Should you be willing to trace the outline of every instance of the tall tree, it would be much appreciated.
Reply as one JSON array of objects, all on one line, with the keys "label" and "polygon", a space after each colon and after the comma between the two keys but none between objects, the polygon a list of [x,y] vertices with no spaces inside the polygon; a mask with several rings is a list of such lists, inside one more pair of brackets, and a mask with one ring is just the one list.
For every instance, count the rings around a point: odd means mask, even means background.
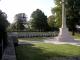
[{"label": "tall tree", "polygon": [[14,18],[15,18],[14,21],[15,22],[11,25],[10,30],[11,28],[13,32],[15,30],[19,31],[23,31],[25,28],[25,26],[23,25],[27,24],[27,18],[25,13],[19,13],[17,14],[16,14]]},{"label": "tall tree", "polygon": [[39,9],[38,9],[32,13],[31,18],[31,25],[32,29],[34,29],[40,31],[47,31],[48,29],[47,16],[45,16],[45,14]]},{"label": "tall tree", "polygon": [[[3,51],[6,47],[8,42],[7,39],[7,33],[6,29],[8,25],[9,22],[7,20],[7,14],[3,12],[0,10],[0,60],[2,57],[2,52],[3,54],[2,49],[3,47]],[[2,42],[3,42],[3,43],[2,44]]]},{"label": "tall tree", "polygon": [[7,19],[7,15],[4,11],[3,13],[0,9],[0,25],[3,25],[7,30],[7,28],[9,25],[10,24]]},{"label": "tall tree", "polygon": [[73,32],[72,35],[74,35],[76,30],[76,26],[78,23],[80,19],[79,16],[80,18],[80,0],[66,0],[67,5],[66,3],[65,5],[66,7],[66,11],[67,21],[67,25],[72,32]]}]

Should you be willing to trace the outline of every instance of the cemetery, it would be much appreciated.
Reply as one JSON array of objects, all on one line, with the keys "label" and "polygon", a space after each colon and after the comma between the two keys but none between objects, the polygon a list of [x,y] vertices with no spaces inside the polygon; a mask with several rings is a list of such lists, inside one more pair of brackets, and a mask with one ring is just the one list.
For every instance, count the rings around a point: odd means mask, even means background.
[{"label": "cemetery", "polygon": [[[7,20],[7,16],[5,12],[0,11],[0,21],[1,19],[0,28],[0,60],[80,60],[80,33],[76,31],[78,30],[74,28],[76,27],[73,27],[72,25],[72,29],[71,31],[69,27],[67,27],[67,23],[66,23],[68,19],[67,20],[67,15],[66,10],[67,10],[66,8],[68,7],[65,7],[67,3],[69,6],[70,2],[66,3],[66,0],[61,0],[60,2],[56,0],[55,0],[58,5],[57,1],[58,2],[61,4],[61,28],[60,26],[58,30],[57,28],[48,26],[46,22],[47,18],[41,10],[37,9],[37,10],[33,12],[31,17],[34,17],[31,21],[26,23],[26,14],[24,13],[20,13],[15,15],[15,22],[13,24],[9,24]],[[75,23],[70,23],[73,24],[76,26]],[[36,24],[35,20],[36,21],[38,22]],[[42,15],[41,17],[40,19],[40,15]],[[44,21],[41,22],[41,20],[42,20]],[[38,21],[36,20],[40,20],[40,21]],[[79,24],[78,21],[77,24]],[[53,25],[55,26],[54,23]],[[38,11],[38,15],[37,13]],[[26,29],[25,27],[26,25]],[[75,3],[76,5],[76,2]]]}]

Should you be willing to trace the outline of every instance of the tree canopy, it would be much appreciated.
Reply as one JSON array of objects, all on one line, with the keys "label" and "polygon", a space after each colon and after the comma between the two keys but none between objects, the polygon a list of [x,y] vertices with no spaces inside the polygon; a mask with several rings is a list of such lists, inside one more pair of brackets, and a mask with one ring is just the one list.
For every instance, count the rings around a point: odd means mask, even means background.
[{"label": "tree canopy", "polygon": [[31,28],[35,30],[42,31],[47,31],[48,29],[47,16],[45,16],[45,14],[39,9],[38,9],[32,13],[31,16]]},{"label": "tree canopy", "polygon": [[51,11],[54,16],[55,20],[55,27],[59,27],[57,28],[61,27],[62,15],[62,6],[60,2],[62,1],[60,0],[54,0],[54,2],[56,6],[54,8],[53,7]]},{"label": "tree canopy", "polygon": [[10,24],[7,19],[7,15],[4,11],[3,13],[0,9],[0,26],[4,26],[2,27],[0,27],[1,28],[5,28],[6,30],[9,24]]},{"label": "tree canopy", "polygon": [[22,30],[26,29],[24,25],[27,24],[27,18],[25,13],[20,13],[16,14],[14,18],[14,22],[12,23],[10,27],[11,31],[24,31]]},{"label": "tree canopy", "polygon": [[48,24],[52,32],[54,30],[55,26],[55,19],[53,15],[52,15],[48,17]]},{"label": "tree canopy", "polygon": [[66,0],[66,5],[65,3],[66,9],[66,13],[67,21],[67,25],[72,32],[73,30],[73,34],[74,36],[74,32],[76,31],[76,26],[78,23],[80,19],[80,0]]}]

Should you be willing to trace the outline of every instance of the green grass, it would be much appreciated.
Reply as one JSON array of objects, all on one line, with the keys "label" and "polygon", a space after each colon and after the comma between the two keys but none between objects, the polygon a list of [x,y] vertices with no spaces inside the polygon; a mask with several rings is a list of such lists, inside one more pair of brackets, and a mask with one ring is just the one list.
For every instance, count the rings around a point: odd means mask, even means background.
[{"label": "green grass", "polygon": [[55,32],[53,32],[18,32],[18,34],[51,34]]},{"label": "green grass", "polygon": [[40,43],[36,44],[33,44],[21,46],[16,47],[16,52],[17,60],[47,60],[48,58],[59,57],[69,57],[80,56],[80,47],[79,46],[67,45],[61,45],[47,44]]},{"label": "green grass", "polygon": [[21,40],[30,41],[41,41],[47,38],[48,37],[34,37],[30,38],[20,38],[17,40]]},{"label": "green grass", "polygon": [[80,39],[80,34],[79,33],[75,33],[75,35],[73,37],[76,39]]}]

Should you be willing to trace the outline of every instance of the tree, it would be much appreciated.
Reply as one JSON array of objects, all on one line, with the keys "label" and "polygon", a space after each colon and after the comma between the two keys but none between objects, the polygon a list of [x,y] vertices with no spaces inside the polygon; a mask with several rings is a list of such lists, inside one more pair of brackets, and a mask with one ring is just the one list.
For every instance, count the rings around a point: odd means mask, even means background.
[{"label": "tree", "polygon": [[55,27],[60,28],[61,27],[62,17],[62,9],[61,0],[54,0],[54,2],[56,6],[54,8],[53,7],[51,11],[54,16],[55,20]]},{"label": "tree", "polygon": [[15,18],[14,21],[15,22],[11,25],[10,29],[12,29],[12,31],[16,31],[14,30],[20,31],[24,31],[22,30],[26,29],[24,25],[27,24],[27,18],[25,13],[20,13],[16,14],[14,18]]},{"label": "tree", "polygon": [[48,17],[48,24],[53,32],[55,25],[55,23],[54,16],[52,15]]},{"label": "tree", "polygon": [[48,25],[47,20],[47,16],[45,16],[43,12],[39,9],[38,9],[32,13],[31,18],[31,28],[35,30],[42,31],[47,31],[49,26]]},{"label": "tree", "polygon": [[78,23],[80,19],[79,16],[80,18],[80,13],[79,15],[80,9],[80,5],[79,7],[80,3],[80,0],[66,0],[67,5],[66,3],[65,5],[66,7],[66,11],[67,21],[67,25],[72,32],[72,35],[74,35],[76,30],[76,26]]},{"label": "tree", "polygon": [[[0,60],[2,57],[2,52],[3,54],[2,49],[3,47],[3,51],[6,47],[8,42],[7,39],[7,33],[6,29],[8,25],[9,22],[7,20],[7,14],[3,12],[0,10]],[[3,42],[3,43],[2,44],[2,42]]]},{"label": "tree", "polygon": [[3,13],[0,9],[0,25],[3,25],[7,30],[7,28],[10,24],[7,19],[7,15],[4,11]]}]

